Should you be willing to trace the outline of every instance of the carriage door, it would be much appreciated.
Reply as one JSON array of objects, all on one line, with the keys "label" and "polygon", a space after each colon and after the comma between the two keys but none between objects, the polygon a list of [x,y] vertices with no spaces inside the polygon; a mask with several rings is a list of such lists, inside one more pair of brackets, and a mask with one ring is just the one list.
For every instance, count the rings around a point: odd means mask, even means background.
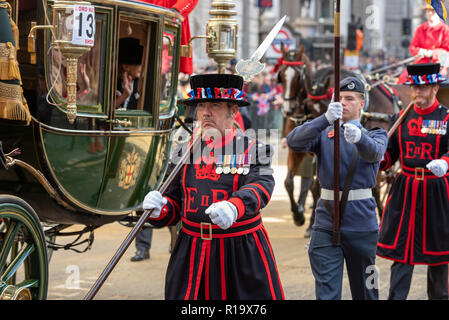
[{"label": "carriage door", "polygon": [[[120,11],[119,16],[116,44],[115,66],[114,79],[113,108],[111,114],[111,119],[112,134],[110,139],[109,150],[102,190],[98,206],[112,210],[130,210],[139,206],[148,190],[155,188],[161,179],[166,160],[164,156],[164,146],[168,144],[170,130],[163,120],[166,129],[161,129],[161,124],[158,120],[160,108],[159,101],[161,94],[160,85],[161,71],[161,57],[163,20],[159,16],[146,13],[142,15],[134,12]],[[165,115],[169,118],[172,107],[168,106],[163,110]]]},{"label": "carriage door", "polygon": [[96,207],[104,173],[107,152],[108,138],[104,133],[109,108],[108,93],[111,85],[108,76],[111,70],[108,61],[109,56],[106,48],[111,41],[111,32],[110,27],[113,16],[113,9],[102,7],[96,7],[95,14],[95,45],[89,51],[79,58],[77,80],[77,118],[73,125],[67,121],[66,108],[67,89],[66,84],[67,73],[66,62],[60,51],[50,46],[51,35],[50,30],[46,32],[44,41],[36,42],[39,52],[45,52],[42,58],[38,57],[39,80],[37,89],[38,97],[35,114],[41,124],[40,131],[45,157],[53,175],[63,193],[88,211]]}]

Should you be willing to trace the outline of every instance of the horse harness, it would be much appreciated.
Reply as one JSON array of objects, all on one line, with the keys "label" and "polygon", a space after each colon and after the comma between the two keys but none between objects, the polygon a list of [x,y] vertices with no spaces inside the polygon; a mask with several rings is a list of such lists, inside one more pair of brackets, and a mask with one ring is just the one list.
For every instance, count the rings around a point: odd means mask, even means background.
[{"label": "horse harness", "polygon": [[[305,72],[304,71],[306,66],[305,65],[302,61],[293,61],[283,60],[279,63],[287,67],[291,67],[298,71],[298,79],[300,80],[305,76]],[[302,116],[289,116],[287,117],[297,125],[301,125],[302,124],[312,117],[312,115],[310,114],[299,114]],[[294,95],[290,97],[287,97],[283,96],[283,100],[286,101],[290,101],[295,100],[299,97],[299,93],[298,95]],[[281,75],[280,77],[281,72],[279,72],[278,75],[278,82],[282,82],[281,79]]]}]

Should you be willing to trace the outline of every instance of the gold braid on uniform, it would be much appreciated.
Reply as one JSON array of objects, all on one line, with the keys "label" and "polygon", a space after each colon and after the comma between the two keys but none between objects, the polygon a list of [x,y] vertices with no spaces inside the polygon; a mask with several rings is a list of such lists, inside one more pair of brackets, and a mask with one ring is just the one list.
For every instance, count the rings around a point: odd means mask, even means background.
[{"label": "gold braid on uniform", "polygon": [[26,121],[27,126],[30,123],[31,117],[27,103],[23,95],[23,91],[21,85],[21,78],[19,66],[17,59],[17,52],[19,40],[19,32],[17,26],[14,22],[11,17],[12,10],[10,4],[2,0],[0,0],[0,9],[6,9],[8,12],[10,25],[16,46],[14,46],[12,42],[0,43],[0,80],[18,80],[20,84],[7,83],[0,81],[0,119]]},{"label": "gold braid on uniform", "polygon": [[18,62],[16,58],[16,49],[10,41],[6,43],[0,43],[0,80],[21,80],[19,67]]},{"label": "gold braid on uniform", "polygon": [[[19,36],[18,28],[12,19],[10,18],[10,22],[16,47],[10,42],[0,43],[0,80],[21,80],[19,65],[17,60],[16,53],[18,48]],[[0,7],[8,10],[9,15],[11,18],[11,8],[9,4],[0,0]]]},{"label": "gold braid on uniform", "polygon": [[14,84],[8,84],[0,81],[0,118],[5,119],[26,121],[28,125],[31,120],[31,116],[29,112],[28,107],[24,98],[22,92],[20,85]]}]

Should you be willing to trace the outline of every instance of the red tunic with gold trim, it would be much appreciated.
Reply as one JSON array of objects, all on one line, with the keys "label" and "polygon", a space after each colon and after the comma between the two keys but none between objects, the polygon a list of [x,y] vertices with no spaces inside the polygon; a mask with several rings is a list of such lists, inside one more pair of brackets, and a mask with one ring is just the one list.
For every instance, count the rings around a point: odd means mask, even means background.
[{"label": "red tunic with gold trim", "polygon": [[[274,187],[274,179],[272,175],[270,147],[233,130],[219,142],[201,141],[201,152],[193,152],[192,161],[184,166],[179,176],[164,195],[169,201],[162,209],[161,216],[157,219],[150,219],[151,223],[157,227],[176,224],[181,219],[182,227],[170,259],[166,276],[165,299],[285,299],[272,250],[267,233],[263,225],[260,212],[268,203]],[[225,200],[230,201],[238,208],[238,220],[228,229],[224,230],[212,223],[205,211],[211,204]],[[244,175],[242,161],[245,157],[250,160]],[[231,168],[237,168],[226,175],[217,170],[217,165],[226,172]],[[181,156],[183,147],[173,153],[175,157]],[[232,159],[235,154],[234,165],[229,166],[227,159]]]},{"label": "red tunic with gold trim", "polygon": [[[449,109],[435,101],[433,105],[425,109],[420,109],[414,106],[396,132],[390,139],[388,148],[380,168],[384,170],[389,168],[396,160],[400,160],[402,169],[394,181],[382,217],[380,228],[377,254],[382,257],[403,263],[434,265],[449,263],[449,174],[439,178],[426,168],[426,164],[435,159],[443,159],[449,162],[448,130],[447,125],[449,118]],[[394,116],[391,123],[396,122],[397,116]]]}]

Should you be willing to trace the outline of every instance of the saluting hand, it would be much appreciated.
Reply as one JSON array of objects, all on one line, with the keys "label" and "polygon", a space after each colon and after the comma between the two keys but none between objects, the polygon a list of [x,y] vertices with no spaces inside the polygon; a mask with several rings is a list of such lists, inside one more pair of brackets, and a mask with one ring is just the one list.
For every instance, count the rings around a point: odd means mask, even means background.
[{"label": "saluting hand", "polygon": [[214,203],[205,210],[205,213],[208,214],[212,222],[217,225],[222,229],[227,229],[236,221],[238,214],[237,208],[231,202],[225,201],[219,201],[221,202]]},{"label": "saluting hand", "polygon": [[339,102],[331,102],[328,107],[327,112],[326,110],[325,116],[329,123],[332,124],[338,119],[341,119],[342,117],[343,111],[343,107],[341,103]]},{"label": "saluting hand", "polygon": [[353,144],[358,142],[361,138],[361,129],[356,126],[356,125],[349,123],[343,125],[344,129],[344,137],[347,142]]},{"label": "saluting hand", "polygon": [[159,191],[150,191],[145,197],[143,203],[143,209],[145,210],[149,210],[153,209],[153,210],[149,217],[155,219],[160,217],[161,211],[163,207],[167,202],[167,199],[164,197],[162,195]]},{"label": "saluting hand", "polygon": [[433,174],[439,177],[441,177],[445,175],[448,169],[448,163],[444,160],[440,159],[436,159],[429,162],[426,166]]},{"label": "saluting hand", "polygon": [[133,79],[132,81],[132,76],[130,75],[126,72],[124,72],[122,76],[122,84],[123,94],[125,97],[129,97],[131,95],[132,91],[132,85]]}]

